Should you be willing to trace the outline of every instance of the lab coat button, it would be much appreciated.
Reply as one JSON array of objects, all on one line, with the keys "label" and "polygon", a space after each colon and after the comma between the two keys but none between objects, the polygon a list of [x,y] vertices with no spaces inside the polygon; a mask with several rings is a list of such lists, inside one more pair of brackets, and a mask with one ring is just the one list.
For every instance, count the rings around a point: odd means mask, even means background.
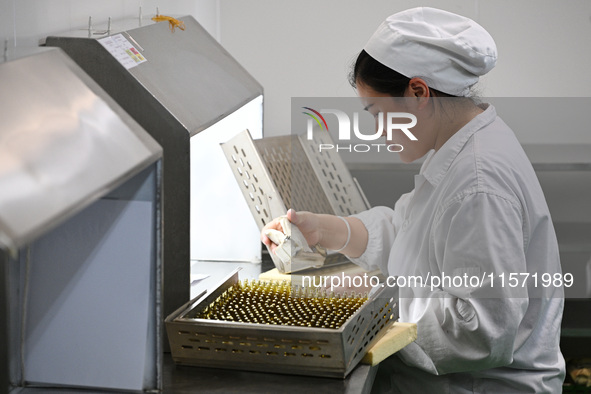
[{"label": "lab coat button", "polygon": [[408,226],[408,220],[405,220],[402,224],[402,231],[405,231]]}]

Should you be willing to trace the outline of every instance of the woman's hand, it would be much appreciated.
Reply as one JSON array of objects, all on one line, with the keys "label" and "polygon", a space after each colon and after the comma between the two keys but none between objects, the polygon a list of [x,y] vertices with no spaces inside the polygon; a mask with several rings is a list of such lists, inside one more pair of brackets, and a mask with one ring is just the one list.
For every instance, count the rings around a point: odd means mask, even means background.
[{"label": "woman's hand", "polygon": [[[308,245],[312,246],[320,243],[321,239],[320,222],[318,215],[310,212],[302,211],[296,213],[292,208],[287,213],[287,217],[290,222],[298,227],[298,228],[307,241]],[[283,232],[285,232],[277,218],[266,224],[261,233],[261,241],[270,248],[274,254],[277,246],[264,234],[266,229],[272,229]]]},{"label": "woman's hand", "polygon": [[[357,218],[353,217],[341,218],[334,215],[322,214],[317,214],[305,211],[296,212],[291,208],[287,213],[288,220],[298,228],[306,240],[309,246],[314,246],[319,245],[327,249],[334,250],[338,250],[342,253],[353,258],[359,257],[366,250],[368,239],[368,233],[363,223]],[[271,229],[283,232],[283,229],[278,219],[274,219],[265,226],[261,233],[261,241],[270,248],[274,254],[277,246],[264,234],[265,230]],[[343,218],[349,225],[344,223]]]}]

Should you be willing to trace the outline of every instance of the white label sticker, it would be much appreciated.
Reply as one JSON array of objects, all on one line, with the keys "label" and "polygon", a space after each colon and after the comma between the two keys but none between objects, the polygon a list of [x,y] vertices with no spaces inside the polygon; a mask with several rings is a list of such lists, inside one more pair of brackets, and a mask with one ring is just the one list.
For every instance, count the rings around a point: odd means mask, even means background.
[{"label": "white label sticker", "polygon": [[112,36],[107,37],[97,40],[127,69],[129,69],[136,66],[141,63],[147,61],[143,55],[121,34],[117,34]]}]

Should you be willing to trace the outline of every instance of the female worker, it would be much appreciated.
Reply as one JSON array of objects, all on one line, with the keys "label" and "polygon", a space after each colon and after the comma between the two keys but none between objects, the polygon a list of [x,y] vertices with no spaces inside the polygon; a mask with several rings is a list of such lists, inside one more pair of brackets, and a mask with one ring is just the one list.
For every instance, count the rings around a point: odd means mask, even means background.
[{"label": "female worker", "polygon": [[[411,393],[560,393],[565,372],[564,360],[558,347],[563,304],[563,292],[559,281],[544,289],[532,281],[513,287],[498,279],[513,274],[520,277],[561,273],[557,243],[547,205],[533,169],[512,131],[497,115],[492,105],[478,105],[467,96],[479,77],[494,67],[497,58],[495,43],[488,33],[472,20],[445,11],[429,8],[415,8],[390,16],[371,37],[355,63],[351,79],[366,109],[377,117],[389,112],[407,112],[416,115],[417,123],[412,132],[418,141],[411,141],[404,135],[394,135],[388,143],[400,143],[404,148],[399,157],[406,163],[425,157],[413,190],[399,199],[393,208],[377,207],[347,218],[289,210],[288,218],[301,230],[309,244],[340,251],[366,269],[380,269],[387,275],[432,277],[481,278],[480,283],[439,282],[437,287],[419,286],[400,289],[400,321],[417,323],[418,339],[380,364],[380,373],[389,368],[388,382],[378,379],[379,391]],[[263,234],[262,241],[272,249],[276,246]],[[273,220],[266,228],[280,229],[278,222]]]}]

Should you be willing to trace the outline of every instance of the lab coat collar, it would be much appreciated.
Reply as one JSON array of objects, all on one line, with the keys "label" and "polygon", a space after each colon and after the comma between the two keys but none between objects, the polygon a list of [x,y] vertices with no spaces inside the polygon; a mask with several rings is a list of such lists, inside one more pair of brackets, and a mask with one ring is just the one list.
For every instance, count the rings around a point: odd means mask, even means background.
[{"label": "lab coat collar", "polygon": [[493,122],[497,115],[494,107],[489,104],[484,104],[480,106],[485,110],[469,122],[459,130],[437,151],[430,151],[426,157],[426,159],[421,167],[419,174],[421,175],[434,187],[438,185],[444,177],[452,163],[474,133]]}]

